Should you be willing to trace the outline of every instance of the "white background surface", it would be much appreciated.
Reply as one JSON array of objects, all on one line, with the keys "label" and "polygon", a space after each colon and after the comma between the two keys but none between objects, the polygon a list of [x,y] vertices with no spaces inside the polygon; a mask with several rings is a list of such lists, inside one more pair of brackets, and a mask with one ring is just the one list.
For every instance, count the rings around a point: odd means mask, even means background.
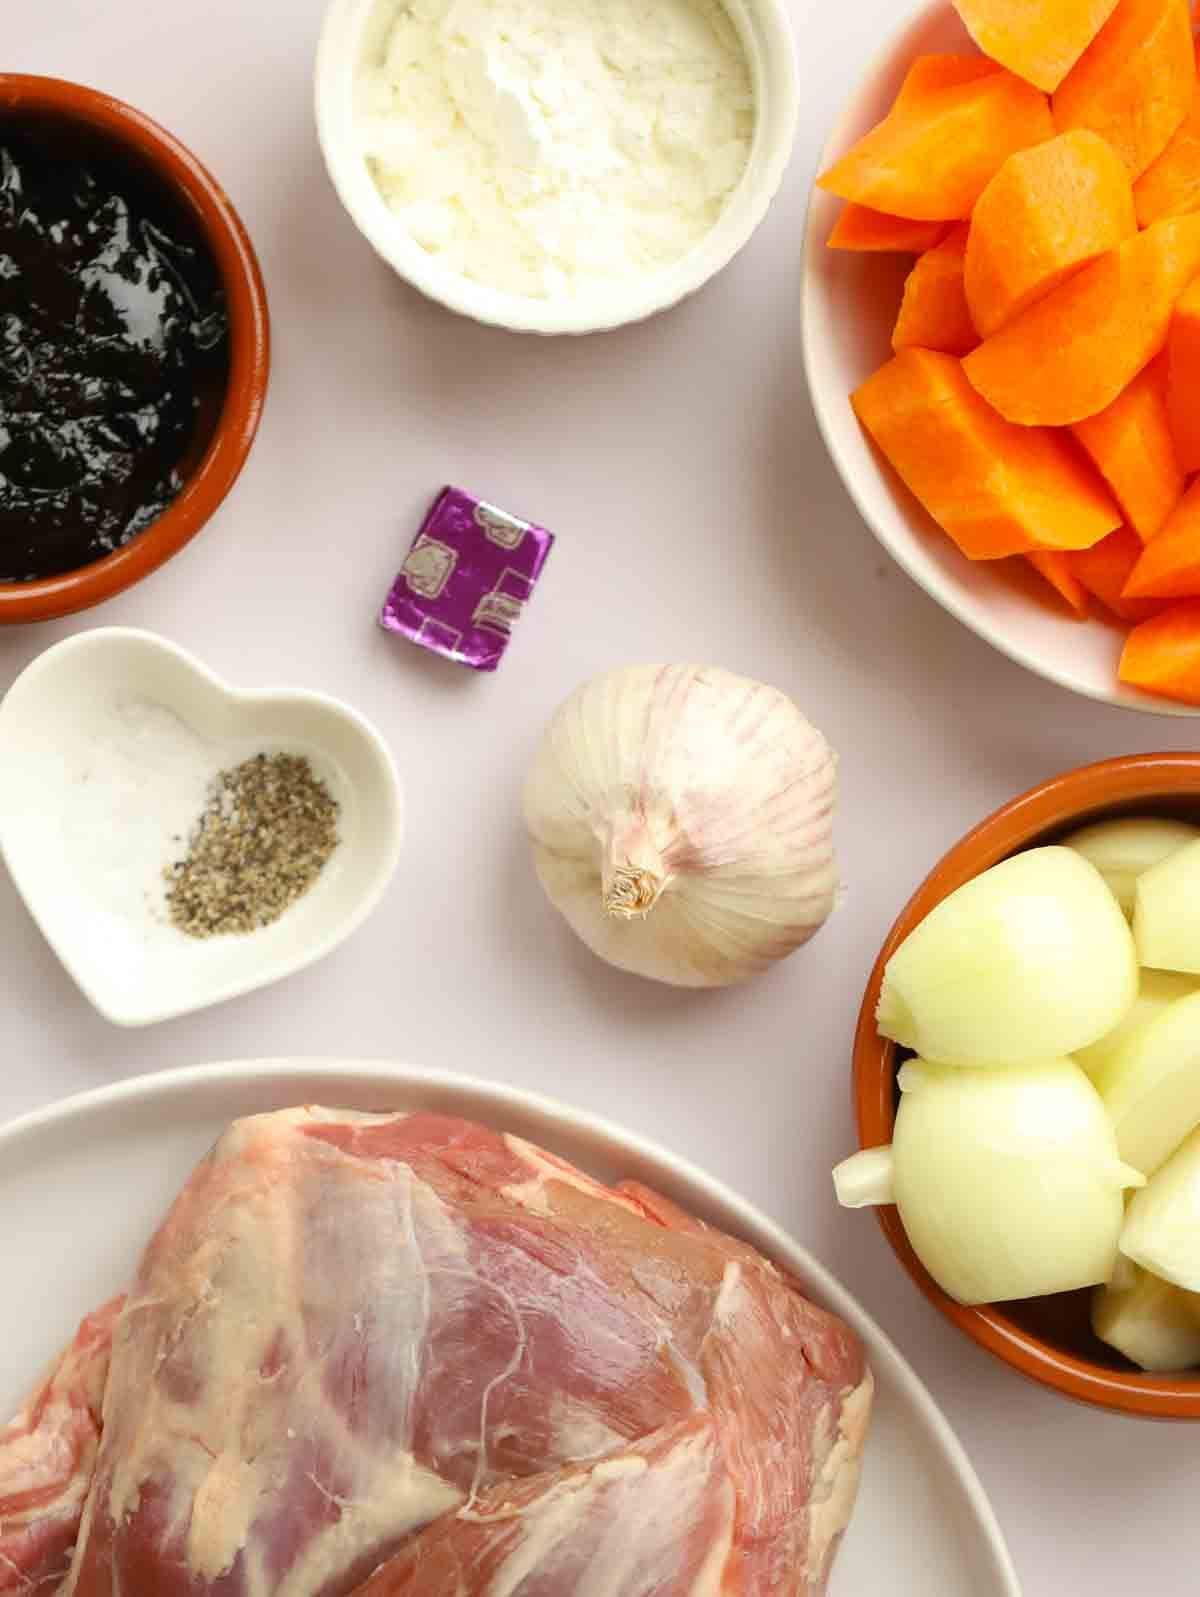
[{"label": "white background surface", "polygon": [[[957,1336],[915,1294],[868,1217],[834,1210],[827,1167],[852,1147],[848,1049],[861,988],[882,936],[914,883],[962,831],[1012,793],[1069,765],[1129,750],[1189,747],[1194,726],[1090,705],[1034,679],[969,635],[890,566],[850,507],[815,434],[799,367],[799,255],[806,190],[822,134],[862,63],[901,13],[880,1],[796,8],[804,98],[799,146],[782,197],[747,252],[704,294],[654,323],[584,342],[542,342],[478,328],[424,303],[388,274],[342,215],[319,167],[308,85],[320,1],[6,0],[3,67],[80,78],[134,102],[187,141],[227,185],[259,248],[274,317],[274,378],[260,440],[231,501],[189,549],[123,599],[65,623],[0,632],[0,688],[47,644],[86,624],[129,623],[162,631],[244,686],[299,683],[342,695],[374,719],[395,750],[408,791],[410,839],[392,890],[375,917],[329,960],[285,984],[204,1014],[136,1034],[109,1028],[75,992],[1,878],[0,1117],[128,1074],[211,1059],[272,1055],[391,1056],[508,1079],[604,1112],[692,1157],[780,1220],[831,1266],[898,1341],[948,1412],[992,1495],[1029,1597],[1190,1592],[1198,1549],[1193,1462],[1200,1434],[1080,1411],[1024,1383]],[[532,878],[516,814],[521,775],[550,709],[581,679],[620,662],[702,657],[788,690],[842,752],[845,906],[817,941],[756,986],[709,996],[660,990],[601,967],[554,919]],[[429,498],[448,479],[551,526],[560,540],[507,660],[496,677],[476,677],[378,632],[372,619]],[[44,1283],[5,1283],[16,1294],[54,1289],[50,1261]]]}]

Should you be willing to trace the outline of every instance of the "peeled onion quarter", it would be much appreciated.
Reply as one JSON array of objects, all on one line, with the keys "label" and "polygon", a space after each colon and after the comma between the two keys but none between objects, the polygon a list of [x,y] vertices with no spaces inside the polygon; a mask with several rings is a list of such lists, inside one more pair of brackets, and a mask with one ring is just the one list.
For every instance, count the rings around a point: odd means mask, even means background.
[{"label": "peeled onion quarter", "polygon": [[893,1137],[895,1199],[910,1242],[929,1273],[950,1296],[963,1303],[1001,1301],[1071,1290],[1108,1281],[1113,1270],[1123,1217],[1123,1187],[1140,1182],[1138,1174],[1121,1166],[1112,1129],[1098,1094],[1078,1066],[1066,1058],[994,1071],[967,1070],[913,1060],[899,1073],[902,1092]]},{"label": "peeled onion quarter", "polygon": [[1200,1292],[1200,1129],[1191,1135],[1142,1190],[1131,1200],[1120,1240],[1121,1252],[1140,1266],[1190,1292]]},{"label": "peeled onion quarter", "polygon": [[1197,978],[1174,973],[1144,970],[1140,974],[1138,993],[1133,1005],[1116,1027],[1102,1038],[1085,1048],[1075,1050],[1074,1057],[1103,1096],[1109,1087],[1122,1059],[1137,1040],[1171,1003],[1198,991]]},{"label": "peeled onion quarter", "polygon": [[1152,1176],[1196,1126],[1200,1125],[1200,990],[1168,1004],[1142,1028],[1134,1028],[1124,1043],[1114,1050],[1104,1065],[1101,1092],[1116,1132],[1121,1157],[1148,1177]]},{"label": "peeled onion quarter", "polygon": [[1077,850],[1100,871],[1126,914],[1133,915],[1137,880],[1144,872],[1188,844],[1200,840],[1200,827],[1169,817],[1147,816],[1122,818],[1095,823],[1079,830],[1063,840],[1064,846]]},{"label": "peeled onion quarter", "polygon": [[1173,853],[1138,877],[1133,924],[1138,956],[1141,964],[1157,969],[1200,974],[1200,842],[1195,842]]},{"label": "peeled onion quarter", "polygon": [[1097,1336],[1143,1370],[1158,1373],[1178,1372],[1200,1365],[1200,1297],[1135,1267],[1132,1281],[1122,1289],[1112,1285],[1097,1287],[1092,1306],[1092,1325]]},{"label": "peeled onion quarter", "polygon": [[1131,933],[1117,902],[1097,869],[1071,848],[1053,846],[1019,853],[966,883],[938,904],[893,954],[886,967],[877,1014],[879,1031],[926,1058],[983,1066],[1008,1065],[1067,1055],[1098,1040],[1121,1021],[1136,997],[1138,970]]}]

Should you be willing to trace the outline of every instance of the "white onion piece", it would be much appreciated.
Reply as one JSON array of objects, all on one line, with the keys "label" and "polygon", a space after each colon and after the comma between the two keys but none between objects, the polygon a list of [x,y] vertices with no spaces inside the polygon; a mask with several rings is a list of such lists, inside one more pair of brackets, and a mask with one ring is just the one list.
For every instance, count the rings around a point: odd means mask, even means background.
[{"label": "white onion piece", "polygon": [[1131,1277],[1126,1285],[1097,1287],[1092,1306],[1092,1325],[1097,1336],[1147,1372],[1167,1373],[1200,1366],[1200,1297],[1130,1265]]},{"label": "white onion piece", "polygon": [[1144,1272],[1122,1253],[1118,1253],[1108,1284],[1109,1289],[1115,1292],[1124,1292],[1132,1290],[1138,1283]]},{"label": "white onion piece", "polygon": [[1138,957],[1142,965],[1165,970],[1200,974],[1200,842],[1195,842],[1175,852],[1140,876],[1137,882],[1133,925]]},{"label": "white onion piece", "polygon": [[1148,1271],[1189,1291],[1200,1293],[1200,1131],[1195,1131],[1130,1202],[1120,1240],[1121,1252]]},{"label": "white onion piece", "polygon": [[894,1203],[894,1163],[891,1146],[883,1146],[863,1150],[838,1164],[832,1172],[837,1201],[843,1208],[855,1208]]},{"label": "white onion piece", "polygon": [[1001,1301],[1069,1290],[1108,1281],[1113,1268],[1123,1216],[1123,1188],[1141,1184],[1141,1175],[1120,1163],[1113,1133],[1098,1095],[1078,1066],[1062,1058],[998,1071],[974,1071],[913,1060],[899,1073],[902,1093],[893,1139],[895,1198],[909,1239],[926,1268],[949,1295],[964,1303]]},{"label": "white onion piece", "polygon": [[1079,852],[1100,871],[1126,914],[1133,914],[1136,882],[1141,874],[1184,846],[1200,839],[1200,828],[1186,822],[1165,817],[1148,816],[1123,818],[1093,824],[1083,828],[1063,840],[1064,845]]},{"label": "white onion piece", "polygon": [[1111,1055],[1104,1067],[1102,1095],[1116,1132],[1121,1158],[1151,1177],[1200,1122],[1200,991],[1172,1002]]},{"label": "white onion piece", "polygon": [[1118,1024],[1133,1003],[1137,989],[1137,966],[1132,938],[1122,912],[1098,871],[1073,849],[1048,846],[1018,854],[969,881],[937,905],[891,957],[886,968],[877,1013],[879,1031],[924,1057],[968,1065],[1011,1065],[1069,1054],[1098,1040]]},{"label": "white onion piece", "polygon": [[1107,1090],[1115,1067],[1114,1063],[1122,1054],[1170,1004],[1197,991],[1197,978],[1180,974],[1150,970],[1142,970],[1137,995],[1131,1008],[1113,1030],[1086,1048],[1076,1050],[1074,1057],[1103,1096]]}]

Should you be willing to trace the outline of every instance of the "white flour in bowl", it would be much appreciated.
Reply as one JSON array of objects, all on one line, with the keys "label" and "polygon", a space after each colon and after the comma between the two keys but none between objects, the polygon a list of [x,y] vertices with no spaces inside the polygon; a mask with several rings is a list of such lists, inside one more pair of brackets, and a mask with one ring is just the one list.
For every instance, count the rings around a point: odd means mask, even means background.
[{"label": "white flour in bowl", "polygon": [[365,154],[381,194],[418,244],[451,270],[507,293],[545,298],[577,295],[592,285],[652,272],[681,258],[711,229],[746,167],[754,128],[754,105],[749,66],[729,14],[710,0],[479,0],[402,0],[378,56],[365,62],[356,84],[357,114]]}]

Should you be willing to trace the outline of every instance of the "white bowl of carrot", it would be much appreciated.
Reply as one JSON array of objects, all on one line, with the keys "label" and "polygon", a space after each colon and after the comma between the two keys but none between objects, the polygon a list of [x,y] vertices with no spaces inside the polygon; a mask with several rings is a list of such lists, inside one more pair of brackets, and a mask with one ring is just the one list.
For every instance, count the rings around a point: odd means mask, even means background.
[{"label": "white bowl of carrot", "polygon": [[901,566],[947,609],[1008,656],[1062,686],[1104,702],[1161,714],[1200,715],[1200,152],[1200,98],[1188,0],[955,0],[934,0],[893,37],[870,68],[824,150],[808,219],[804,289],[804,356],[815,412],[831,457],[868,525]]}]

